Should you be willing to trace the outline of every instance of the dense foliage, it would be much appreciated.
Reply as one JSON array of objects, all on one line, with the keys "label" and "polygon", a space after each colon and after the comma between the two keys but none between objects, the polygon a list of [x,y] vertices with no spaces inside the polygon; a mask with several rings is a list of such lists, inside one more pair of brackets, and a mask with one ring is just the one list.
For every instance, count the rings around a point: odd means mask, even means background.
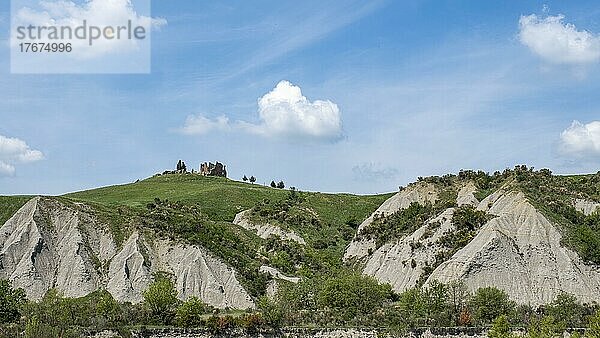
[{"label": "dense foliage", "polygon": [[13,289],[11,283],[7,280],[0,280],[0,324],[11,322],[16,320],[21,316],[22,307],[25,302],[25,292],[21,289]]},{"label": "dense foliage", "polygon": [[295,232],[305,239],[307,246],[301,245],[295,242],[272,238],[268,240],[261,254],[267,257],[269,265],[277,268],[286,273],[307,277],[312,277],[318,275],[329,274],[342,268],[341,260],[345,247],[353,237],[360,219],[366,218],[369,214],[365,208],[364,202],[357,200],[354,208],[348,208],[348,201],[349,195],[332,195],[301,192],[291,187],[285,198],[277,200],[265,199],[252,208],[249,215],[251,221],[258,224],[269,224],[278,226],[286,230]]},{"label": "dense foliage", "polygon": [[358,235],[359,239],[375,240],[377,248],[391,240],[396,239],[413,232],[420,227],[429,219],[435,215],[436,210],[431,203],[427,203],[421,204],[414,202],[406,208],[387,216],[376,215],[372,223],[367,227],[360,231]]}]

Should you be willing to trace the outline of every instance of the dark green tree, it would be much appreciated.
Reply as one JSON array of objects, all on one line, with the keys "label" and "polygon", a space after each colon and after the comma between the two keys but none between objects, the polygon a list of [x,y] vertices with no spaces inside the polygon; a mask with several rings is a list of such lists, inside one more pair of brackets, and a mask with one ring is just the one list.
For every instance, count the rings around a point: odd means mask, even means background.
[{"label": "dark green tree", "polygon": [[353,273],[351,273],[338,277],[329,279],[325,281],[317,297],[317,304],[320,309],[328,309],[334,317],[331,319],[340,322],[349,321],[357,316],[369,314],[377,308],[381,306],[385,300],[390,298],[392,294],[391,286],[387,284],[380,285],[374,278]]},{"label": "dark green tree", "polygon": [[242,179],[244,182],[247,182],[248,180],[247,176],[245,174]]},{"label": "dark green tree", "polygon": [[277,188],[282,189],[286,188],[285,187],[285,183],[282,181],[281,181],[277,183]]},{"label": "dark green tree", "polygon": [[13,289],[10,281],[6,280],[0,280],[0,323],[8,323],[17,321],[20,317],[22,308],[26,301],[25,293],[23,289]]},{"label": "dark green tree", "polygon": [[256,178],[253,176],[252,175],[249,179],[249,180],[251,183],[255,183],[256,182]]},{"label": "dark green tree", "polygon": [[509,338],[513,337],[512,331],[509,324],[508,319],[506,315],[501,315],[492,321],[492,326],[489,331],[487,336],[490,338]]},{"label": "dark green tree", "polygon": [[177,308],[176,315],[176,324],[179,326],[188,328],[191,327],[199,327],[202,323],[202,315],[203,315],[209,312],[210,307],[204,303],[197,297],[191,297]]},{"label": "dark green tree", "polygon": [[275,182],[273,181],[271,181],[270,185],[272,188],[276,188],[277,186]]},{"label": "dark green tree", "polygon": [[277,328],[281,327],[284,318],[283,313],[281,306],[280,307],[281,302],[277,302],[270,298],[266,296],[262,296],[258,302],[258,308],[262,315],[266,324],[273,328]]},{"label": "dark green tree", "polygon": [[515,307],[515,303],[509,299],[508,295],[503,291],[493,287],[479,288],[469,303],[469,306],[472,311],[475,320],[479,323],[485,325],[489,324],[496,318],[502,315],[510,315]]},{"label": "dark green tree", "polygon": [[553,317],[560,322],[564,322],[569,327],[582,327],[584,324],[583,319],[585,312],[585,307],[578,303],[577,299],[574,295],[566,293],[560,293],[553,302],[550,303],[546,308],[547,314]]}]

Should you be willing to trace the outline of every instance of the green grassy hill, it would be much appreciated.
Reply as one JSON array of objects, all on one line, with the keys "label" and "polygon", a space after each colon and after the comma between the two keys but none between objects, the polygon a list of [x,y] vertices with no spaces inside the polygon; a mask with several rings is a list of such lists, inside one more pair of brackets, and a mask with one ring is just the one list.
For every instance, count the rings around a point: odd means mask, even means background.
[{"label": "green grassy hill", "polygon": [[31,196],[0,196],[0,226],[2,225],[20,208],[30,199],[33,197]]},{"label": "green grassy hill", "polygon": [[[136,183],[101,188],[68,194],[63,196],[72,201],[97,203],[108,207],[113,206],[120,206],[143,209],[156,198],[187,204],[194,204],[199,206],[210,220],[232,222],[236,213],[253,207],[264,200],[277,201],[285,199],[290,194],[288,190],[271,188],[260,185],[239,182],[217,177],[207,177],[190,174],[159,175]],[[342,224],[350,220],[361,220],[365,218],[392,194],[373,195],[363,196],[348,194],[330,194],[307,192],[303,192],[307,204],[311,206],[323,220],[336,224]]]}]

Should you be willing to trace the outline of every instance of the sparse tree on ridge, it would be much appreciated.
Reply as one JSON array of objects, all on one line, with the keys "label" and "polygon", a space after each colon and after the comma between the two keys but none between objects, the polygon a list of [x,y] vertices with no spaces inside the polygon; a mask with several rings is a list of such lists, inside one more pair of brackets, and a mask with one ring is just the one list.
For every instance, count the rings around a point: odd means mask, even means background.
[{"label": "sparse tree on ridge", "polygon": [[277,183],[277,188],[282,189],[286,188],[285,187],[285,185],[283,181],[281,181]]},{"label": "sparse tree on ridge", "polygon": [[256,182],[256,178],[253,176],[251,176],[249,180],[252,184]]},{"label": "sparse tree on ridge", "polygon": [[245,174],[242,179],[244,182],[247,182],[248,180],[247,176]]},{"label": "sparse tree on ridge", "polygon": [[276,188],[277,186],[277,184],[273,181],[271,181],[270,185],[272,188]]}]

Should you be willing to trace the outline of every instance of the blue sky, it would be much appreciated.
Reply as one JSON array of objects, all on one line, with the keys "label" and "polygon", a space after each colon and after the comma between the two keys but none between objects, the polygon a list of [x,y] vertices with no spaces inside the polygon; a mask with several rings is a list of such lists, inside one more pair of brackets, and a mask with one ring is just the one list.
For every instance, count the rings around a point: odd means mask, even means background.
[{"label": "blue sky", "polygon": [[281,180],[301,189],[334,192],[375,193],[393,190],[422,176],[455,172],[463,168],[493,171],[523,163],[559,173],[594,173],[600,169],[600,19],[600,6],[597,1],[370,1],[179,1],[153,0],[152,17],[167,20],[152,36],[152,73],[139,75],[11,75],[8,39],[10,27],[10,3],[0,3],[0,174],[0,194],[56,194],[113,184],[131,182],[175,166],[179,158],[196,169],[201,161],[220,161],[227,164],[232,179],[254,174],[260,183]]}]

